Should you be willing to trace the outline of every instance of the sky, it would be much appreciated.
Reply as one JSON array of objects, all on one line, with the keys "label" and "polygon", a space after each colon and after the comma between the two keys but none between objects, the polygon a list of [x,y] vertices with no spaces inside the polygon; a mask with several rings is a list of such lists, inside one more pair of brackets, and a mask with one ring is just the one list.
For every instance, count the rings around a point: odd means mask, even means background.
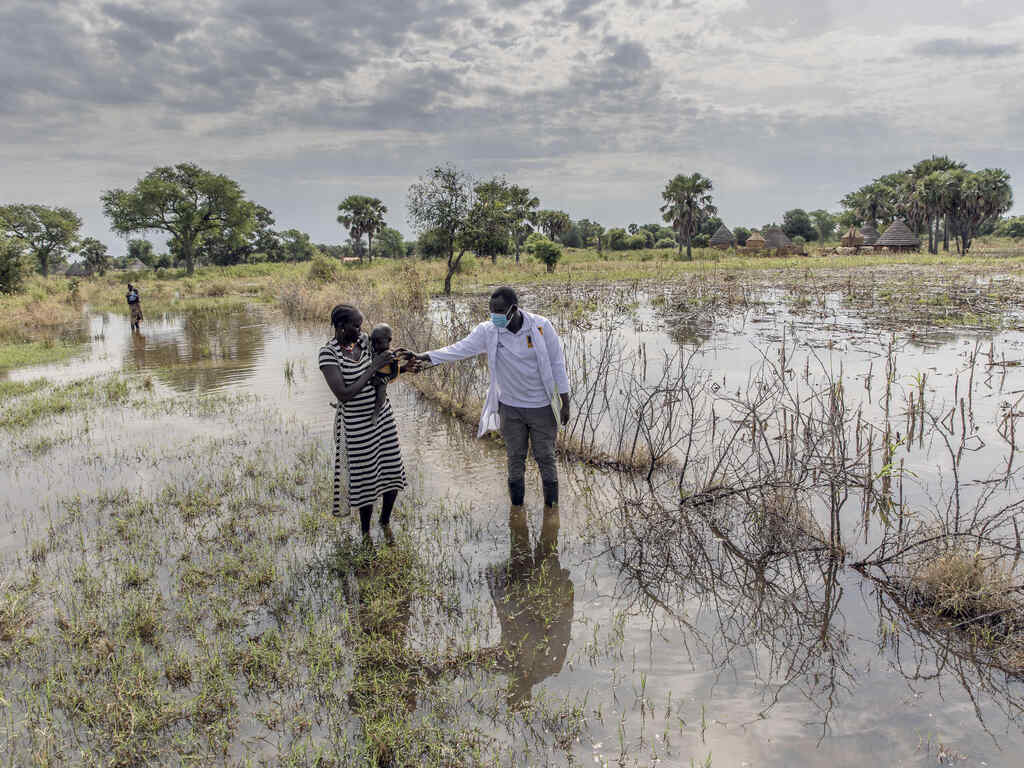
[{"label": "sky", "polygon": [[83,233],[103,239],[115,255],[124,252],[124,239],[111,233],[98,199],[103,190],[130,187],[153,167],[189,161],[237,180],[249,198],[272,209],[279,229],[302,228],[315,242],[340,243],[346,236],[336,221],[338,203],[351,193],[377,196],[387,204],[387,224],[414,237],[405,209],[408,186],[434,166],[450,162],[479,179],[500,175],[535,192],[543,206],[612,226],[658,221],[664,184],[675,174],[699,172],[711,178],[720,215],[729,226],[760,226],[793,207],[836,209],[843,194],[931,154],[947,154],[975,168],[1004,167],[1019,188],[1014,213],[1024,208],[1024,4],[1017,0],[487,0],[207,0],[201,3],[160,0],[0,0],[0,201],[69,206],[83,217]]}]

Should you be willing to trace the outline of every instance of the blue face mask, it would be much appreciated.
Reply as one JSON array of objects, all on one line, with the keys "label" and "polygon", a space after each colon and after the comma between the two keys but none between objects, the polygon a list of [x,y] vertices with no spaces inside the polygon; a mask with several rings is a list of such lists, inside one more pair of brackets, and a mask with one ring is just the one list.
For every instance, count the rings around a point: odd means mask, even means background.
[{"label": "blue face mask", "polygon": [[499,328],[506,328],[510,320],[509,314],[514,314],[514,305],[504,313],[490,313],[491,320],[494,325]]}]

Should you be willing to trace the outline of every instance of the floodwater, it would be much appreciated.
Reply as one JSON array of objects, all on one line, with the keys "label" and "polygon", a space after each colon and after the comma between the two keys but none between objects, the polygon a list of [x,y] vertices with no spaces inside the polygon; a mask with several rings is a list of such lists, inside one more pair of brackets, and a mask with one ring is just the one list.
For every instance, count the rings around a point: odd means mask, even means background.
[{"label": "floodwater", "polygon": [[[499,572],[522,537],[508,525],[503,450],[435,411],[401,383],[391,389],[404,455],[417,494],[429,505],[467,510],[473,522],[456,546],[464,614],[490,617],[480,630],[480,646],[499,644],[504,634],[538,632],[565,650],[510,672],[509,699],[585,697],[586,729],[570,750],[576,763],[616,765],[624,753],[631,764],[690,765],[709,757],[715,766],[1020,765],[1024,684],[961,655],[939,634],[906,618],[886,591],[835,561],[777,554],[751,568],[740,539],[730,542],[719,520],[697,518],[668,532],[679,540],[652,546],[650,531],[617,527],[602,505],[613,504],[617,482],[611,473],[564,465],[555,584],[547,584],[558,607],[539,630],[526,609],[503,616]],[[793,313],[779,302],[689,325],[643,298],[616,332],[624,350],[643,345],[649,360],[684,349],[725,394],[746,386],[762,360],[785,341],[808,388],[841,371],[852,399],[877,418],[886,356],[896,349],[898,397],[919,391],[919,374],[926,373],[925,396],[937,412],[955,408],[971,382],[973,421],[960,473],[967,497],[1008,460],[1009,446],[996,430],[1000,413],[1019,408],[1024,388],[1024,335],[1016,332],[878,332],[834,308],[827,316]],[[90,319],[88,355],[65,364],[8,371],[9,379],[65,381],[115,370],[143,374],[167,398],[199,392],[257,400],[328,445],[332,431],[331,398],[316,367],[316,350],[327,339],[327,328],[295,327],[254,306],[245,311],[172,313],[147,319],[141,334],[133,335],[120,314],[97,314]],[[146,447],[163,440],[180,444],[227,429],[245,430],[245,422],[117,412],[90,425],[115,460],[98,466],[50,452],[45,470],[0,449],[5,485],[0,555],[10,563],[27,544],[32,527],[46,524],[47,502],[60,494],[87,493],[108,485],[144,490],[165,475],[188,476],[187,452],[172,460],[154,458]],[[925,505],[949,493],[948,450],[940,440],[900,448],[908,475],[907,504]],[[528,477],[529,524],[535,538],[543,536],[538,479],[533,469]],[[1007,484],[1001,494],[1019,498],[1019,489]]]}]

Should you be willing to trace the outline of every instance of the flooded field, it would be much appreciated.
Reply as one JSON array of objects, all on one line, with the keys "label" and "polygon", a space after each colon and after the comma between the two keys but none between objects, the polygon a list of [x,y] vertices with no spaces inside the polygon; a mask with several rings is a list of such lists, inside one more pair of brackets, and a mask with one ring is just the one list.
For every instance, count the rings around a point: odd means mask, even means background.
[{"label": "flooded field", "polygon": [[[292,324],[258,306],[157,315],[135,336],[120,315],[91,314],[85,354],[65,364],[0,371],[0,500],[3,601],[0,610],[0,752],[10,764],[422,765],[1013,766],[1024,746],[1024,650],[1010,597],[1020,592],[1021,495],[1016,421],[1024,410],[1024,335],[1010,324],[885,323],[828,285],[806,298],[772,287],[713,308],[690,292],[623,286],[567,295],[554,290],[528,297],[564,331],[577,414],[566,433],[561,514],[543,518],[536,472],[528,475],[527,522],[509,517],[502,449],[401,382],[390,389],[412,489],[399,498],[394,546],[358,544],[356,520],[329,516],[333,408],[314,359],[328,329]],[[993,614],[929,610],[929,568],[960,551],[934,545],[963,540],[975,572],[997,574]],[[482,316],[482,304],[433,305],[437,334],[453,333]],[[429,373],[463,401],[480,397],[480,368]]]}]

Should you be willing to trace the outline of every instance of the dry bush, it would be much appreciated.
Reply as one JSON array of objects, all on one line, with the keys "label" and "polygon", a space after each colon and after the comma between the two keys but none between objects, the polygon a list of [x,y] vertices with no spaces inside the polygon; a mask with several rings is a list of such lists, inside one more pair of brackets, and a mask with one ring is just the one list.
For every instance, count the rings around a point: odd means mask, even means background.
[{"label": "dry bush", "polygon": [[936,614],[954,619],[975,621],[987,618],[997,619],[1014,615],[1024,616],[1024,606],[1016,597],[1020,594],[1014,584],[1013,574],[1001,565],[1000,561],[989,558],[978,552],[971,552],[959,546],[922,559],[910,568],[908,580],[918,600]]}]

